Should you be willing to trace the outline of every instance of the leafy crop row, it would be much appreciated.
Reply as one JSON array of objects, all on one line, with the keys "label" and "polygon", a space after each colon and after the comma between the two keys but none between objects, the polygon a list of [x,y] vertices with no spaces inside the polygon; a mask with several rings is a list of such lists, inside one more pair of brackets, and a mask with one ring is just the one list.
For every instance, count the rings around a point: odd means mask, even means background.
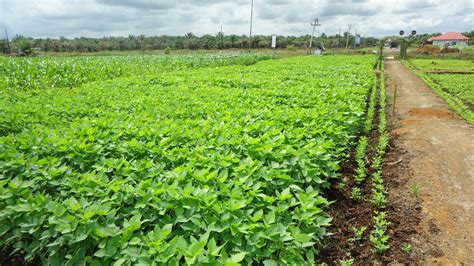
[{"label": "leafy crop row", "polygon": [[203,67],[216,67],[230,65],[250,65],[259,61],[273,58],[273,55],[257,54],[239,54],[235,55],[199,55],[177,56],[118,56],[96,57],[48,57],[26,58],[10,58],[4,57],[0,58],[0,88],[21,89],[39,89],[67,87],[74,87],[92,81],[108,79],[139,74],[144,74],[164,72],[180,69],[189,69]]},{"label": "leafy crop row", "polygon": [[[379,137],[378,142],[375,148],[375,155],[372,161],[372,168],[373,172],[372,177],[372,198],[371,200],[377,209],[384,209],[388,203],[387,194],[383,181],[382,164],[386,149],[388,145],[389,137],[387,130],[386,105],[386,96],[383,60],[380,65],[381,71],[379,86],[379,118],[378,129]],[[389,239],[387,232],[387,228],[390,223],[386,219],[386,212],[380,211],[382,212],[376,211],[374,218],[374,227],[370,235],[370,240],[372,243],[374,251],[380,253],[387,251],[390,247],[388,243]]]},{"label": "leafy crop row", "polygon": [[264,61],[251,66],[227,66],[214,68],[210,71],[202,68],[151,72],[147,75],[124,77],[87,83],[72,90],[48,88],[46,81],[35,90],[7,90],[0,99],[0,244],[4,249],[24,256],[28,260],[39,258],[46,264],[61,265],[82,262],[89,264],[210,264],[267,263],[300,264],[315,261],[320,242],[326,235],[331,219],[325,211],[329,204],[320,191],[329,187],[331,180],[339,177],[340,163],[363,127],[366,96],[373,85],[373,57],[344,57],[307,57]]},{"label": "leafy crop row", "polygon": [[468,105],[474,106],[474,76],[471,74],[430,74],[427,76],[441,87],[447,92],[455,97],[456,97],[463,101]]},{"label": "leafy crop row", "polygon": [[[357,163],[356,174],[354,178],[356,182],[356,186],[353,187],[351,191],[351,197],[356,200],[360,201],[363,197],[360,186],[364,180],[365,181],[367,174],[367,160],[366,158],[369,147],[369,139],[368,137],[370,132],[374,126],[374,119],[376,110],[377,96],[377,89],[376,78],[374,75],[374,81],[368,97],[369,99],[367,111],[365,120],[363,133],[358,142],[356,149],[355,159]],[[375,63],[375,67],[378,67],[379,63]]]}]

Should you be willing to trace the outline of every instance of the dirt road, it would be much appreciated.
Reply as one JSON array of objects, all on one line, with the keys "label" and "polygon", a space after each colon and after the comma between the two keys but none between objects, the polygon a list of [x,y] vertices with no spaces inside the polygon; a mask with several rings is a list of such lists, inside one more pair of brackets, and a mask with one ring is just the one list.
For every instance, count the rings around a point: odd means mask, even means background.
[{"label": "dirt road", "polygon": [[405,165],[404,170],[398,173],[407,183],[403,185],[405,190],[411,191],[407,195],[415,197],[417,193],[416,187],[420,187],[421,221],[418,226],[414,239],[412,239],[413,251],[417,253],[416,259],[423,263],[447,265],[474,265],[474,127],[466,122],[453,111],[449,107],[442,98],[438,96],[417,76],[398,61],[386,61],[386,71],[388,85],[389,103],[393,103],[393,88],[397,86],[397,94],[391,134],[395,141],[396,149],[403,150],[398,159]]}]

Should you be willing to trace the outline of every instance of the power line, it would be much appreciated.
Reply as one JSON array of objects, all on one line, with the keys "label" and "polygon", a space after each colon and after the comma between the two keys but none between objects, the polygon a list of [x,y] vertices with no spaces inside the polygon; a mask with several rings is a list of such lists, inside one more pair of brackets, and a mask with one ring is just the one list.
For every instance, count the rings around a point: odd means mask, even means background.
[{"label": "power line", "polygon": [[312,25],[310,26],[314,26],[313,27],[312,33],[309,46],[309,49],[311,49],[313,40],[313,38],[315,31],[316,26],[321,26],[321,24],[319,22],[318,18],[315,18],[314,22],[310,24]]}]

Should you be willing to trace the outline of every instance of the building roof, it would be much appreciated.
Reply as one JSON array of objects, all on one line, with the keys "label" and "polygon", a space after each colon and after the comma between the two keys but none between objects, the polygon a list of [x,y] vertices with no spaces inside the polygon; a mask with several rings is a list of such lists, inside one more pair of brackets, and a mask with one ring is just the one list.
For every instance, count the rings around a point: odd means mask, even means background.
[{"label": "building roof", "polygon": [[444,34],[443,34],[440,36],[430,38],[429,41],[440,41],[457,40],[466,41],[471,39],[465,36],[460,33],[456,32],[448,32]]}]

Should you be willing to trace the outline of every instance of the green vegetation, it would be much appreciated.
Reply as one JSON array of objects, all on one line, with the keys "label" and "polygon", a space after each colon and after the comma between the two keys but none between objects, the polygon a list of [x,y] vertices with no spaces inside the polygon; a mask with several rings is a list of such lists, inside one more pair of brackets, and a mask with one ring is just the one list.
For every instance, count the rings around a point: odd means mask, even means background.
[{"label": "green vegetation", "polygon": [[[385,110],[386,110],[386,99],[385,82],[385,78],[383,73],[380,78],[379,105],[380,108],[378,129],[379,137],[377,145],[375,149],[376,154],[372,161],[372,167],[373,171],[372,178],[372,203],[379,209],[385,208],[388,202],[387,195],[384,184],[383,180],[382,169],[382,164],[385,153],[387,147],[389,142],[389,138],[387,130],[387,122]],[[383,63],[381,66],[383,72]]]},{"label": "green vegetation", "polygon": [[353,227],[352,230],[354,233],[354,237],[351,239],[349,240],[352,242],[361,242],[364,238],[364,236],[363,236],[367,229],[367,227],[363,226],[359,228],[357,228]]},{"label": "green vegetation", "polygon": [[[367,95],[374,84],[373,57],[305,57],[263,61],[249,67],[239,59],[224,64],[212,62],[208,64],[194,58],[176,59],[175,66],[167,68],[162,58],[88,59],[83,58],[14,60],[2,58],[3,77],[0,102],[0,243],[4,249],[23,254],[28,261],[38,257],[45,264],[59,265],[83,262],[87,264],[214,264],[299,264],[315,262],[322,239],[327,236],[331,218],[325,211],[330,204],[321,192],[339,179],[339,169],[347,151],[356,145],[357,135],[364,130]],[[384,215],[380,212],[371,236],[378,251],[386,246]],[[43,71],[42,64],[55,71]]]},{"label": "green vegetation", "polygon": [[351,189],[351,198],[357,201],[361,201],[363,198],[362,192],[360,188],[355,186]]},{"label": "green vegetation", "polygon": [[[474,112],[472,108],[472,102],[474,90],[472,86],[474,77],[472,74],[466,74],[466,77],[459,77],[459,75],[451,74],[430,74],[424,73],[424,69],[419,68],[425,65],[419,63],[419,61],[423,62],[428,60],[413,60],[417,63],[416,67],[412,64],[412,60],[407,61],[403,61],[406,66],[414,71],[419,77],[425,81],[427,85],[433,89],[437,94],[444,98],[448,105],[452,108],[468,122],[474,125]],[[446,60],[446,62],[439,64],[446,69],[467,68],[472,70],[474,65],[471,61],[461,60]]]},{"label": "green vegetation", "polygon": [[418,197],[419,196],[421,192],[421,188],[418,184],[414,183],[412,183],[412,185],[410,187],[411,192],[414,197]]},{"label": "green vegetation", "polygon": [[366,155],[368,144],[368,138],[364,136],[360,138],[360,140],[356,150],[356,161],[358,165],[357,169],[356,170],[356,174],[355,179],[357,183],[358,184],[362,183],[365,179],[367,173],[366,164]]},{"label": "green vegetation", "polygon": [[[163,50],[168,47],[176,51],[185,49],[194,51],[199,50],[204,50],[208,51],[220,49],[234,49],[245,50],[249,48],[249,44],[254,49],[263,49],[271,47],[271,35],[255,35],[250,38],[245,35],[237,35],[233,34],[229,35],[219,32],[215,35],[207,34],[198,36],[190,32],[182,36],[155,36],[133,35],[118,37],[111,36],[100,38],[90,38],[84,37],[69,39],[64,37],[56,38],[30,38],[22,36],[16,36],[10,40],[11,51],[16,52],[25,43],[30,44],[32,49],[39,53],[85,53],[119,51],[145,51]],[[277,49],[284,49],[291,46],[300,49],[307,49],[311,36],[308,34],[301,36],[277,36]],[[314,41],[322,44],[327,48],[334,47],[339,37],[338,35],[329,36],[323,33]],[[376,45],[378,39],[368,36],[364,38],[364,46],[369,47]],[[7,46],[5,41],[0,38],[0,53],[7,53]],[[354,36],[349,36],[351,45],[354,43]]]},{"label": "green vegetation", "polygon": [[423,70],[474,70],[474,64],[472,60],[464,60],[444,59],[410,59],[409,61],[416,69]]},{"label": "green vegetation", "polygon": [[407,253],[410,253],[412,250],[412,245],[408,243],[404,243],[402,246],[402,250]]},{"label": "green vegetation", "polygon": [[349,257],[349,258],[341,260],[339,260],[340,265],[343,266],[351,266],[355,263],[355,259],[351,257]]},{"label": "green vegetation", "polygon": [[455,97],[460,99],[469,104],[474,105],[474,75],[464,74],[430,74],[427,76],[431,79],[441,87],[447,92]]},{"label": "green vegetation", "polygon": [[45,89],[55,87],[59,88],[64,87],[74,87],[92,81],[110,79],[123,76],[142,75],[165,72],[180,69],[190,69],[204,67],[214,67],[230,65],[250,65],[262,60],[271,59],[275,57],[271,55],[261,54],[229,54],[225,55],[199,55],[165,56],[119,56],[97,57],[46,57],[24,58],[12,58],[0,57],[0,88],[33,89]]},{"label": "green vegetation", "polygon": [[388,243],[389,239],[389,237],[386,232],[387,229],[390,224],[391,223],[386,220],[386,212],[375,212],[374,221],[374,227],[370,235],[370,241],[372,242],[373,246],[373,251],[378,253],[382,253],[387,251],[390,247]]},{"label": "green vegetation", "polygon": [[[382,61],[379,66],[381,73],[379,83],[379,118],[378,129],[379,136],[377,145],[375,147],[375,155],[372,161],[372,168],[373,172],[372,177],[372,196],[371,201],[378,210],[384,209],[388,203],[387,194],[384,184],[382,170],[382,163],[389,141],[389,136],[387,130],[386,105],[386,96],[384,70],[384,65]],[[389,237],[387,233],[387,228],[390,222],[386,220],[387,212],[375,211],[374,222],[374,227],[370,235],[370,240],[373,246],[373,251],[379,253],[385,253],[390,247],[388,243],[389,241]]]}]

